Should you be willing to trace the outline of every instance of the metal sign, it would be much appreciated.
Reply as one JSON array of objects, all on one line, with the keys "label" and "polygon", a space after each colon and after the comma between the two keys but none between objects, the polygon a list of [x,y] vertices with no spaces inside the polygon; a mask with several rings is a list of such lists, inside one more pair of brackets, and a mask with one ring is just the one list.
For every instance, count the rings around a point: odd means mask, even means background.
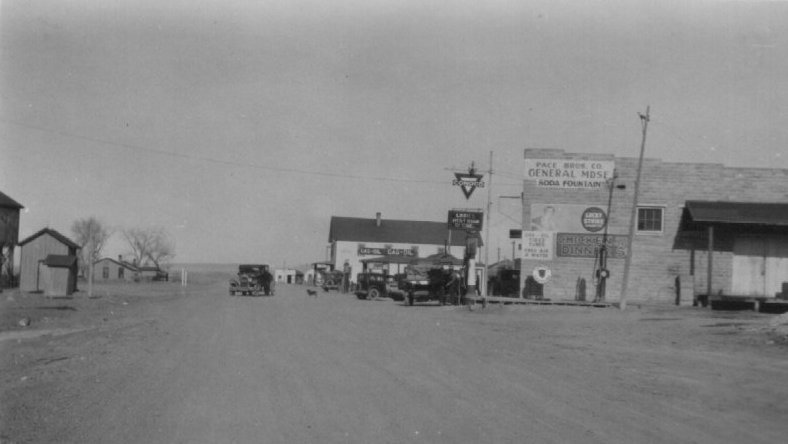
[{"label": "metal sign", "polygon": [[449,210],[448,215],[448,228],[454,230],[464,230],[481,231],[483,226],[483,211],[473,209],[475,210]]},{"label": "metal sign", "polygon": [[472,166],[468,169],[468,173],[454,173],[456,178],[452,181],[452,185],[459,186],[467,199],[469,199],[471,195],[476,188],[483,188],[485,184],[482,180],[483,176],[482,174],[476,174],[475,168]]}]

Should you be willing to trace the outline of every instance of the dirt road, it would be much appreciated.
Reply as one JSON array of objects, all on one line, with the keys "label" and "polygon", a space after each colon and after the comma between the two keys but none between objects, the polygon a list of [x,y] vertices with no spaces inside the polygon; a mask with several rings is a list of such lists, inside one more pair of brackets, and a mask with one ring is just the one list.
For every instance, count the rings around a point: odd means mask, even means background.
[{"label": "dirt road", "polygon": [[[782,443],[788,431],[788,345],[763,330],[769,316],[745,312],[717,313],[695,308],[635,308],[623,313],[612,309],[504,306],[477,311],[427,305],[410,307],[391,301],[365,301],[333,292],[312,299],[301,286],[280,286],[274,297],[228,297],[224,281],[191,285],[184,292],[175,284],[156,298],[106,294],[95,302],[70,300],[52,302],[60,314],[82,315],[79,325],[65,325],[67,315],[44,335],[0,331],[2,399],[0,443],[477,443],[680,443]],[[94,313],[83,307],[102,304]]]}]

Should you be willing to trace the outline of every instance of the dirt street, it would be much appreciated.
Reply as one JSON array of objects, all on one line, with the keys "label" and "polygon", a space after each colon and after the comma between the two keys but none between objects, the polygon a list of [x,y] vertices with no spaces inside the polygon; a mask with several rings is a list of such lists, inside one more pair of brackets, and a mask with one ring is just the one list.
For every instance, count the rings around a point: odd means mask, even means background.
[{"label": "dirt street", "polygon": [[[493,306],[472,312],[462,308],[427,305],[410,307],[390,300],[362,301],[349,294],[323,293],[313,299],[302,286],[279,286],[274,297],[229,297],[224,275],[196,276],[186,289],[175,282],[97,286],[92,300],[83,291],[67,299],[49,299],[7,291],[0,294],[2,313],[0,336],[0,443],[652,443],[782,443],[788,433],[788,333],[779,325],[785,317],[747,312],[721,312],[689,307],[639,307],[633,303],[625,313],[614,309],[530,306]],[[24,315],[32,321],[27,328],[16,323]]]}]

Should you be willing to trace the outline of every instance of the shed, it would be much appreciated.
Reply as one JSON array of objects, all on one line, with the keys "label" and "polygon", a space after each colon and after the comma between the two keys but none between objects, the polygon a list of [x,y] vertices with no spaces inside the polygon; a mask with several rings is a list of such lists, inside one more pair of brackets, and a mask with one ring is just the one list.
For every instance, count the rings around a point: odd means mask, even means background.
[{"label": "shed", "polygon": [[[19,243],[21,249],[20,260],[20,290],[28,292],[43,291],[41,271],[46,267],[45,263],[49,255],[64,256],[77,256],[77,250],[81,247],[57,231],[47,227],[26,238]],[[75,261],[74,266],[70,269],[74,276],[68,281],[74,283],[69,292],[77,291],[76,282],[77,266]]]},{"label": "shed", "polygon": [[64,296],[71,295],[76,289],[77,261],[77,257],[72,255],[60,255],[50,254],[44,260],[41,265],[40,281],[39,284],[46,296]]}]

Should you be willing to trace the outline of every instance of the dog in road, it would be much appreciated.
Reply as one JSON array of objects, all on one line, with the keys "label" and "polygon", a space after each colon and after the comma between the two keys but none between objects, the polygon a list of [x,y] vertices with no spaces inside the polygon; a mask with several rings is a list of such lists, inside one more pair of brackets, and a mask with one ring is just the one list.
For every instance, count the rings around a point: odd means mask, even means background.
[{"label": "dog in road", "polygon": [[308,289],[306,291],[308,296],[314,297],[316,298],[318,294],[319,293],[315,290],[312,290]]}]

